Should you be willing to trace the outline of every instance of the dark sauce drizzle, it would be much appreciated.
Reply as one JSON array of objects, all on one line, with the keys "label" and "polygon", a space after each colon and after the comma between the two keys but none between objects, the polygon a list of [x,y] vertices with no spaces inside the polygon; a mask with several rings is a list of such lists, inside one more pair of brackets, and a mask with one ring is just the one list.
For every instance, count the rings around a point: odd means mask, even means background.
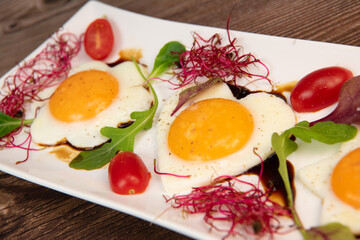
[{"label": "dark sauce drizzle", "polygon": [[[98,146],[86,148],[81,148],[74,146],[71,144],[66,140],[62,140],[57,143],[52,145],[40,144],[39,145],[43,147],[55,147],[65,145],[73,149],[73,150],[82,151],[86,150],[84,151],[94,150],[102,146],[104,144],[101,144]],[[121,123],[116,127],[120,128],[124,128],[128,127],[134,123],[134,121],[130,121],[122,123]],[[106,142],[110,142],[110,139],[109,141]]]},{"label": "dark sauce drizzle", "polygon": [[110,67],[114,67],[121,63],[125,62],[126,61],[130,61],[126,59],[122,59],[120,58],[116,60],[116,61],[108,63],[105,63]]},{"label": "dark sauce drizzle", "polygon": [[249,89],[246,88],[241,86],[237,86],[227,83],[226,83],[235,98],[240,99],[245,97],[252,93],[254,93],[249,90]]},{"label": "dark sauce drizzle", "polygon": [[270,92],[260,91],[252,91],[246,88],[247,87],[238,86],[228,83],[226,83],[235,98],[240,99],[245,97],[253,93],[265,92],[266,93],[271,94],[282,99],[286,102],[286,97],[281,93],[283,92],[274,91]]},{"label": "dark sauce drizzle", "polygon": [[[264,188],[270,190],[270,195],[283,203],[281,204],[287,205],[287,195],[284,184],[278,170],[279,165],[279,161],[277,155],[273,152],[263,163],[263,170],[262,175],[260,181]],[[264,92],[262,91],[252,91],[244,87],[231,84],[227,83],[228,86],[232,93],[235,98],[240,99],[245,97],[253,93]],[[291,163],[287,160],[287,166],[289,178],[294,198],[296,193],[294,183],[294,168]],[[258,164],[244,173],[237,176],[246,175],[255,175],[259,176],[261,169],[261,164]],[[286,99],[283,94],[279,92],[274,91],[272,92],[265,92],[283,99],[286,103]]]},{"label": "dark sauce drizzle", "polygon": [[[275,198],[280,200],[283,204],[287,206],[287,195],[284,184],[280,175],[278,171],[279,164],[279,160],[276,154],[271,154],[263,163],[263,170],[260,181],[264,188],[270,190],[271,196]],[[296,192],[294,184],[294,168],[292,164],[287,160],[287,166],[289,178],[293,194],[294,200],[295,198]],[[261,165],[262,164],[258,164],[244,173],[238,176],[245,175],[256,175],[260,177]]]}]

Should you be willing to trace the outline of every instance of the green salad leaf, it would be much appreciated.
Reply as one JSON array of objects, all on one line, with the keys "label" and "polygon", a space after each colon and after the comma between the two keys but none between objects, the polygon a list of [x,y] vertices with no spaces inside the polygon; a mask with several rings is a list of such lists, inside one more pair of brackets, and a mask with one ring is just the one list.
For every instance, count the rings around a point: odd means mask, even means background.
[{"label": "green salad leaf", "polygon": [[28,125],[32,123],[33,119],[24,120],[13,118],[1,112],[0,113],[0,138],[1,138],[5,136],[14,130],[19,128],[22,125],[20,124],[27,125]]},{"label": "green salad leaf", "polygon": [[170,68],[170,67],[178,62],[179,62],[179,55],[186,50],[184,45],[179,42],[175,41],[171,41],[164,45],[159,52],[155,60],[154,66],[152,71],[149,76],[149,79],[160,75]]},{"label": "green salad leaf", "polygon": [[311,143],[312,139],[328,144],[333,144],[335,143],[347,141],[356,136],[357,130],[354,126],[343,124],[337,124],[333,122],[329,121],[323,122],[319,122],[312,126],[306,121],[302,121],[295,126],[287,130],[280,135],[275,132],[272,136],[272,144],[273,148],[279,159],[279,166],[278,170],[283,180],[287,193],[289,206],[292,207],[293,203],[293,198],[291,189],[289,179],[287,168],[286,159],[289,155],[297,150],[297,143],[290,139],[292,135],[308,143]]},{"label": "green salad leaf", "polygon": [[356,239],[354,235],[352,233],[349,228],[339,223],[329,223],[329,224],[317,227],[310,228],[310,229],[306,231],[308,240],[325,240],[323,239],[332,240],[345,240],[343,239],[350,240],[354,240]]},{"label": "green salad leaf", "polygon": [[276,133],[273,134],[271,139],[273,148],[278,157],[279,161],[279,165],[278,170],[282,179],[283,179],[284,184],[287,194],[287,199],[289,207],[293,206],[293,199],[289,177],[287,169],[286,159],[289,155],[297,150],[298,146],[295,142],[290,139],[291,133],[292,132],[286,131],[284,133],[280,135]]},{"label": "green salad leaf", "polygon": [[83,169],[90,170],[100,168],[111,161],[111,160],[118,151],[133,151],[135,138],[140,131],[150,129],[153,123],[153,119],[158,106],[158,99],[156,93],[151,84],[148,80],[153,77],[155,77],[163,73],[176,62],[179,61],[179,55],[174,54],[174,52],[186,47],[177,42],[169,42],[162,48],[156,58],[153,71],[148,78],[143,75],[137,62],[133,60],[133,62],[144,79],[147,83],[154,98],[154,102],[151,108],[145,111],[137,112],[133,112],[130,116],[134,121],[131,125],[125,128],[121,128],[105,127],[100,130],[101,134],[110,138],[110,142],[108,142],[96,149],[88,151],[83,151],[70,162],[69,166],[76,169]]},{"label": "green salad leaf", "polygon": [[331,121],[319,122],[314,125],[310,127],[308,121],[302,121],[294,127],[289,130],[295,136],[306,142],[311,143],[311,140],[314,139],[327,144],[332,144],[346,141],[351,139],[356,136],[357,131],[355,127],[350,125],[344,124],[337,124]]},{"label": "green salad leaf", "polygon": [[[298,146],[296,142],[290,138],[293,136],[302,140],[305,142],[310,143],[313,139],[327,144],[331,144],[348,141],[355,137],[357,133],[357,129],[353,126],[344,124],[338,124],[329,121],[325,122],[319,122],[311,126],[307,120],[299,123],[295,126],[285,131],[280,135],[277,133],[273,133],[271,141],[272,142],[272,146],[279,159],[279,165],[278,170],[283,181],[287,195],[288,205],[291,211],[294,221],[298,227],[305,239],[309,239],[310,237],[309,233],[304,228],[298,216],[294,207],[293,195],[288,174],[286,161],[288,156],[297,150]],[[329,227],[319,227],[320,229],[324,229],[323,233],[333,225]],[[314,228],[314,232],[309,232],[312,234],[317,231]]]}]

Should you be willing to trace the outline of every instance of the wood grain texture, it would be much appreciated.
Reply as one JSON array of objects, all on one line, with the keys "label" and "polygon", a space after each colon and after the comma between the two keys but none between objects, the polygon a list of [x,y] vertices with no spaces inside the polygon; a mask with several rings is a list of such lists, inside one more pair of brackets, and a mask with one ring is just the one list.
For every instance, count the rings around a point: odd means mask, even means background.
[{"label": "wood grain texture", "polygon": [[[225,28],[227,20],[231,12],[230,29],[273,35],[360,46],[360,0],[301,0],[297,1],[291,0],[186,0],[179,1],[161,0],[104,0],[103,2],[131,11],[159,18],[176,21],[216,27]],[[184,236],[125,214],[36,185],[4,173],[0,171],[0,239],[187,239]],[[0,75],[4,74],[41,44],[81,7],[87,1],[83,0],[0,0]]]}]

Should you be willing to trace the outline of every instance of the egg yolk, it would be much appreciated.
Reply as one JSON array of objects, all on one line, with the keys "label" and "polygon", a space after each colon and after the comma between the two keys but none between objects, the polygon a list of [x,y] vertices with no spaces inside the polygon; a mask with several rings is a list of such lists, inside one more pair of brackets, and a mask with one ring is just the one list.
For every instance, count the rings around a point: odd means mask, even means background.
[{"label": "egg yolk", "polygon": [[357,209],[360,209],[360,189],[359,185],[360,179],[360,148],[357,148],[343,157],[334,169],[331,178],[331,182],[332,188],[337,197],[341,199],[344,202],[352,206]]},{"label": "egg yolk", "polygon": [[249,111],[242,105],[238,102],[226,99],[214,98],[197,102],[190,106],[178,115],[171,126],[168,137],[168,142],[170,150],[176,155],[184,160],[197,161],[207,161],[217,159],[233,153],[240,149],[246,144],[250,137],[254,127],[253,118]]},{"label": "egg yolk", "polygon": [[88,70],[77,73],[71,76],[62,82],[51,97],[49,101],[49,106],[51,114],[57,119],[64,122],[73,122],[86,120],[94,117],[107,108],[118,94],[119,90],[119,85],[117,79],[112,75],[106,72],[97,70]]}]

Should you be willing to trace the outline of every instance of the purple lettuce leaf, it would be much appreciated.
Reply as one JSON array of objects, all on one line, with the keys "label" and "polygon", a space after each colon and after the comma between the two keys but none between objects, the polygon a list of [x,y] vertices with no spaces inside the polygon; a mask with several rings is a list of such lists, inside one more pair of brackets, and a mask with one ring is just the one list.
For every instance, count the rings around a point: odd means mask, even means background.
[{"label": "purple lettuce leaf", "polygon": [[219,78],[212,78],[208,80],[207,81],[200,84],[198,84],[194,85],[196,86],[190,87],[184,90],[179,94],[179,98],[178,103],[171,115],[172,116],[191,98],[195,96],[202,91],[212,86],[217,83],[223,81]]},{"label": "purple lettuce leaf", "polygon": [[310,124],[313,125],[318,122],[328,121],[332,121],[336,123],[350,124],[355,123],[360,123],[360,76],[356,76],[349,80],[344,83],[341,89],[339,98],[338,105],[333,112],[332,112],[327,116],[321,119],[315,121]]}]

